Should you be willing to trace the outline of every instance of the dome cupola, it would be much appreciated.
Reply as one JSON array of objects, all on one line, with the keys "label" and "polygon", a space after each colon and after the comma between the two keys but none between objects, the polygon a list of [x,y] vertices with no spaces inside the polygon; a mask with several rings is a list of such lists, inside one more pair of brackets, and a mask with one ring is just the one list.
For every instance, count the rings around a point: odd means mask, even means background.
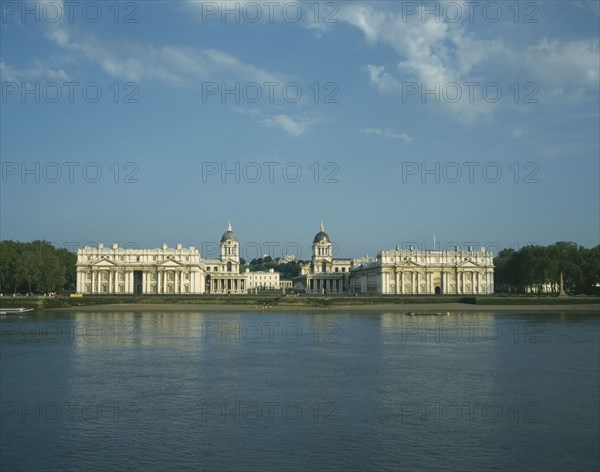
[{"label": "dome cupola", "polygon": [[323,223],[321,222],[320,226],[320,230],[315,236],[313,242],[313,244],[321,242],[321,241],[330,242],[330,239],[327,233],[325,232]]},{"label": "dome cupola", "polygon": [[237,238],[235,234],[232,230],[232,227],[230,222],[228,222],[228,224],[227,231],[222,235],[221,240],[220,242],[223,243],[227,241],[237,242]]}]

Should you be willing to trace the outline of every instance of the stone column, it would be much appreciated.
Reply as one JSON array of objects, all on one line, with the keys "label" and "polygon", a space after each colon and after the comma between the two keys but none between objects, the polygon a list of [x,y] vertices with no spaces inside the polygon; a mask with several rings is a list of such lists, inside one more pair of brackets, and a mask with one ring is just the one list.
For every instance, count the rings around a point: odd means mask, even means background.
[{"label": "stone column", "polygon": [[457,267],[454,272],[455,272],[455,290],[456,294],[459,294],[459,273]]}]

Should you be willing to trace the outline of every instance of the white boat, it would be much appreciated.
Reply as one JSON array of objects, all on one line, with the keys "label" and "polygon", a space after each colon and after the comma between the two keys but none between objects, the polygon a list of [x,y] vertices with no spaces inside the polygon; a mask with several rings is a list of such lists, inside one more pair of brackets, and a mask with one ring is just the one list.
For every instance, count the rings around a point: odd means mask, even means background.
[{"label": "white boat", "polygon": [[21,314],[28,313],[34,311],[34,309],[30,308],[18,307],[20,308],[0,308],[0,315],[6,315]]}]

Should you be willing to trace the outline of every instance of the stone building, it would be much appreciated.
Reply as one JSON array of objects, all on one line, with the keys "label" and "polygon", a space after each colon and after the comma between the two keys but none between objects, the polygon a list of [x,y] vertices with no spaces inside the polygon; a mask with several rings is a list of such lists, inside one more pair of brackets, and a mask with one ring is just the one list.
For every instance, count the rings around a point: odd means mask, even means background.
[{"label": "stone building", "polygon": [[470,247],[465,251],[457,247],[452,251],[435,251],[395,250],[379,252],[375,258],[356,262],[351,269],[350,293],[405,294],[490,294],[494,292],[493,271],[493,254],[482,247],[477,251]]},{"label": "stone building", "polygon": [[273,268],[268,271],[259,271],[251,272],[247,268],[245,273],[247,281],[248,289],[252,291],[263,290],[278,290],[284,288],[281,284],[279,272],[275,272]]},{"label": "stone building", "polygon": [[302,267],[300,276],[294,278],[294,288],[309,293],[333,294],[337,293],[358,294],[490,294],[494,292],[493,271],[493,254],[481,247],[477,252],[471,247],[464,251],[457,247],[452,251],[421,251],[396,249],[391,251],[380,251],[375,258],[341,259],[333,259],[331,241],[322,224],[313,241],[311,262]]},{"label": "stone building", "polygon": [[124,249],[115,244],[109,247],[100,244],[96,247],[87,247],[77,250],[77,292],[84,294],[198,294],[204,292],[205,274],[200,265],[200,254],[195,247],[184,248],[179,243],[173,248],[164,243],[160,249]]},{"label": "stone building", "polygon": [[249,287],[246,274],[240,274],[239,243],[237,237],[232,229],[231,223],[228,223],[227,231],[222,236],[220,242],[220,255],[219,259],[207,259],[201,261],[201,266],[206,274],[206,284],[205,293],[212,294],[240,294],[247,293]]},{"label": "stone building", "polygon": [[301,266],[301,274],[293,279],[293,285],[294,289],[311,293],[348,293],[350,270],[352,266],[352,259],[334,259],[332,244],[328,234],[325,232],[323,223],[321,223],[320,230],[313,238],[311,263]]},{"label": "stone building", "polygon": [[164,244],[159,249],[126,249],[114,244],[109,248],[100,243],[97,247],[84,247],[77,252],[77,293],[87,294],[243,294],[255,289],[281,289],[284,284],[280,281],[278,272],[240,272],[239,242],[230,222],[220,241],[219,259],[203,259],[195,247],[184,248],[178,243],[174,248]]},{"label": "stone building", "polygon": [[301,273],[290,282],[280,280],[278,272],[240,272],[240,251],[239,242],[229,223],[220,241],[219,259],[204,259],[195,247],[184,248],[181,244],[169,248],[166,243],[157,249],[126,249],[114,244],[109,248],[100,243],[97,247],[85,247],[77,252],[77,292],[84,294],[241,294],[262,289],[276,289],[289,288],[292,283],[294,289],[308,293],[329,294],[389,294],[402,295],[425,294],[490,294],[494,292],[493,254],[483,248],[463,250],[457,247],[452,251],[402,250],[379,251],[374,258],[339,259],[333,257],[333,244],[322,223],[313,240],[311,261],[301,267]]}]

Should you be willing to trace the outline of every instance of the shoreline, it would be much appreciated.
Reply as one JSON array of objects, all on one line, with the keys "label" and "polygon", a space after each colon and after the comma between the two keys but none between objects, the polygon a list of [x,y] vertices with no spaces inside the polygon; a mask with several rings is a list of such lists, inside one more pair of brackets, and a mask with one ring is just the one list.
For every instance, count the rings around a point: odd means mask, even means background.
[{"label": "shoreline", "polygon": [[462,303],[430,304],[417,303],[412,305],[406,304],[339,305],[322,307],[299,305],[287,305],[281,304],[266,307],[261,305],[241,304],[172,304],[144,303],[142,304],[112,304],[94,305],[53,308],[47,308],[40,311],[93,312],[129,311],[144,312],[193,312],[202,311],[225,312],[255,311],[266,312],[349,312],[392,312],[405,313],[409,311],[420,312],[424,311],[439,312],[554,312],[585,312],[596,311],[600,317],[600,304],[572,304],[550,305],[478,305]]}]

